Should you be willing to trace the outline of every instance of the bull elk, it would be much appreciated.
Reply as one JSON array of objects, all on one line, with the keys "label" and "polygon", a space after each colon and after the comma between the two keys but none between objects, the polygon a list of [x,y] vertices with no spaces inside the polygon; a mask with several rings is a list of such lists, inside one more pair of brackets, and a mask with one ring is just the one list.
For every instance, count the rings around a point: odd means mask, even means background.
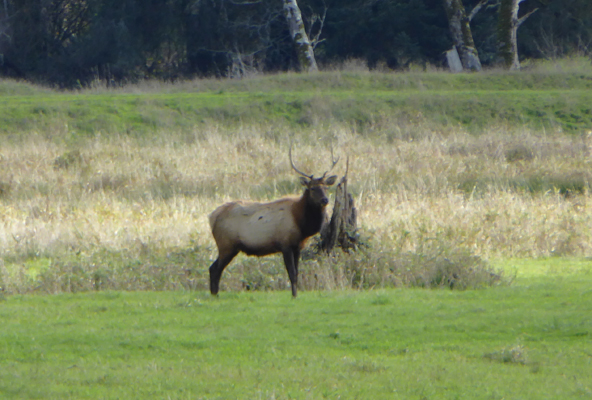
[{"label": "bull elk", "polygon": [[219,284],[222,273],[225,268],[239,252],[255,256],[264,256],[281,252],[285,263],[291,285],[292,295],[297,297],[298,266],[301,249],[308,238],[319,232],[326,219],[326,207],[328,203],[327,188],[335,183],[337,176],[324,177],[335,167],[339,159],[334,159],[332,151],[332,167],[319,178],[301,172],[294,164],[290,145],[289,157],[292,168],[301,176],[300,181],[305,189],[300,197],[286,197],[267,203],[235,201],[224,204],[209,214],[209,221],[218,250],[218,257],[209,268],[211,294],[216,295],[219,290]]}]

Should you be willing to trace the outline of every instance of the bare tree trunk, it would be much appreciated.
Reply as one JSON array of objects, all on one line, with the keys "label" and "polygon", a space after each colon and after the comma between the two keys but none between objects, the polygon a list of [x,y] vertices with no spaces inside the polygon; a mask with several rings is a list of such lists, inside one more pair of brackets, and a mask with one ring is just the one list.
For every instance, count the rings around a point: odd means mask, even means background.
[{"label": "bare tree trunk", "polygon": [[505,66],[511,70],[519,70],[520,68],[517,45],[517,31],[520,25],[533,13],[538,10],[535,9],[518,19],[518,15],[520,4],[523,0],[501,0],[500,5],[498,19],[498,42],[499,52]]},{"label": "bare tree trunk", "polygon": [[518,0],[501,0],[498,19],[498,39],[499,53],[507,69],[514,70],[520,69],[517,48],[517,15],[519,7],[519,3]]},{"label": "bare tree trunk", "polygon": [[462,0],[444,0],[445,7],[449,23],[449,27],[454,46],[459,54],[463,68],[466,70],[479,71],[482,69],[478,53],[473,40],[469,22],[470,21],[466,14]]},{"label": "bare tree trunk", "polygon": [[299,7],[296,0],[283,0],[284,4],[284,12],[289,27],[290,33],[295,45],[301,70],[308,72],[318,71],[313,48],[306,32]]}]

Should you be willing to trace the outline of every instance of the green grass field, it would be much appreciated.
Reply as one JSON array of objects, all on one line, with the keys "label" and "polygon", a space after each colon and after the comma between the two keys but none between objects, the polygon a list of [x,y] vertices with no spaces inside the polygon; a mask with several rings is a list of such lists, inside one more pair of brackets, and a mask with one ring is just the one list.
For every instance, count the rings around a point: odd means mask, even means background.
[{"label": "green grass field", "polygon": [[466,291],[412,289],[359,291],[305,292],[293,301],[287,292],[226,292],[215,298],[204,292],[110,292],[45,296],[8,296],[0,304],[0,397],[4,399],[412,399],[583,399],[592,397],[592,261],[550,260],[505,262],[502,267],[516,271],[518,277],[512,286]]}]

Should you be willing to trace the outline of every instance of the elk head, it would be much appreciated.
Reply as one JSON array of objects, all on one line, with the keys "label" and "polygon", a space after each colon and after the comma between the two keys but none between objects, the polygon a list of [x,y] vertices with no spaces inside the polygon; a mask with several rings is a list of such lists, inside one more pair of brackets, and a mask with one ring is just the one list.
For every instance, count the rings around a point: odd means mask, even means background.
[{"label": "elk head", "polygon": [[289,152],[289,158],[294,171],[301,175],[300,180],[301,184],[305,187],[308,192],[313,203],[325,207],[329,201],[326,191],[326,187],[334,184],[338,176],[334,175],[325,178],[328,173],[333,169],[339,160],[339,156],[336,160],[333,153],[333,148],[331,148],[331,154],[332,164],[329,170],[326,171],[320,178],[316,178],[312,175],[308,175],[297,168],[293,162],[291,150],[292,150],[292,145],[290,145]]}]

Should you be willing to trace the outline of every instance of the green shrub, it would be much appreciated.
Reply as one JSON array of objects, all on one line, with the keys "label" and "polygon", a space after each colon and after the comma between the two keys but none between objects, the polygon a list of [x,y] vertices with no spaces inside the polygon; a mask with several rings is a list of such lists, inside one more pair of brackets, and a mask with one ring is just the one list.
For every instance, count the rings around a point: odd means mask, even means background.
[{"label": "green shrub", "polygon": [[305,260],[301,269],[301,284],[307,290],[329,290],[339,288],[369,289],[380,287],[402,287],[447,288],[459,290],[472,289],[502,284],[507,284],[511,281],[501,271],[497,271],[484,260],[466,249],[458,248],[442,240],[426,240],[419,249],[412,251],[402,251],[396,248],[387,249],[383,246],[362,246],[357,252],[339,253],[332,256],[318,256]]}]

